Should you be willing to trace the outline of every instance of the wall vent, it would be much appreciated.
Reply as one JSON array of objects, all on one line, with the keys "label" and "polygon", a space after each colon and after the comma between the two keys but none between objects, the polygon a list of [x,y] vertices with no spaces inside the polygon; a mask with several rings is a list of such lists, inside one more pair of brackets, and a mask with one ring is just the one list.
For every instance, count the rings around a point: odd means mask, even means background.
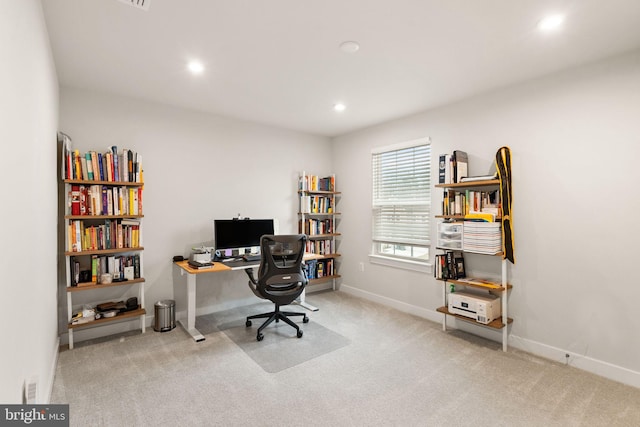
[{"label": "wall vent", "polygon": [[150,0],[117,0],[120,1],[120,2],[131,6],[142,10],[147,11],[149,10],[149,6]]},{"label": "wall vent", "polygon": [[37,392],[37,383],[35,379],[31,379],[30,381],[25,384],[25,390],[24,403],[29,404],[31,405],[36,404]]}]

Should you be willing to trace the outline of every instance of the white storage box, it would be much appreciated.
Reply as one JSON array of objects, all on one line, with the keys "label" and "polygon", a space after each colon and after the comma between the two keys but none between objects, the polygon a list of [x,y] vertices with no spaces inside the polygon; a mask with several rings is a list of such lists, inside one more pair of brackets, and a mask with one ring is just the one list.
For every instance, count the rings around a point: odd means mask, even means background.
[{"label": "white storage box", "polygon": [[437,247],[442,249],[459,250],[463,249],[463,222],[438,222]]}]

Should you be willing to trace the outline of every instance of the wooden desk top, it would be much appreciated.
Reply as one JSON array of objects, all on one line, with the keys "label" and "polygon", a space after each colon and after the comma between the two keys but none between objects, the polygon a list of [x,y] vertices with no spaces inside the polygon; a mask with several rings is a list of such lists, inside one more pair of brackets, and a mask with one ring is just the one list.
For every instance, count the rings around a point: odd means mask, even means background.
[{"label": "wooden desk top", "polygon": [[221,262],[214,262],[212,268],[200,269],[194,269],[189,266],[187,259],[183,261],[175,262],[176,265],[181,268],[185,271],[190,274],[197,274],[206,273],[228,271],[232,271],[231,267],[226,265]]},{"label": "wooden desk top", "polygon": [[[194,269],[189,266],[188,260],[183,260],[185,261],[173,262],[179,267],[189,274],[197,274],[217,272],[246,269],[247,268],[255,268],[259,266],[260,262],[247,263],[246,265],[239,265],[231,263],[228,265],[222,262],[217,261],[213,263],[213,267],[204,269]],[[308,253],[305,253],[303,260],[319,259],[323,259],[327,256]],[[333,254],[332,258],[340,255],[338,254]]]}]

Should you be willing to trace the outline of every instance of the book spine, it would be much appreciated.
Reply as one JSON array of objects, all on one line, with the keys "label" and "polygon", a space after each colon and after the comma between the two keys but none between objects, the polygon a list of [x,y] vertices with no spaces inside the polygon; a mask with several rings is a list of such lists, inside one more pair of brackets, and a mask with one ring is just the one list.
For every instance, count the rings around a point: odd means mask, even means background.
[{"label": "book spine", "polygon": [[101,181],[103,181],[105,180],[103,158],[102,153],[96,153],[97,157],[98,166],[99,170],[99,176]]},{"label": "book spine", "polygon": [[110,181],[115,182],[113,181],[117,181],[117,179],[115,173],[115,162],[113,154],[111,152],[107,153],[109,154],[108,159],[109,157],[109,162],[110,170],[109,168],[110,174]]},{"label": "book spine", "polygon": [[98,270],[98,260],[96,255],[93,255],[91,261],[92,282],[97,284]]},{"label": "book spine", "polygon": [[75,179],[81,180],[82,178],[82,171],[80,157],[79,150],[74,150],[74,161],[75,175],[74,173]]},{"label": "book spine", "polygon": [[108,204],[107,197],[108,199],[107,191],[107,187],[103,186],[101,186],[101,195],[102,205],[101,214],[104,215],[108,215]]},{"label": "book spine", "polygon": [[134,163],[134,153],[131,149],[128,152],[128,181],[130,182],[134,182],[134,171],[133,167]]},{"label": "book spine", "polygon": [[142,182],[142,176],[141,178],[142,168],[142,155],[138,153],[136,153],[136,160],[134,169],[135,173],[135,182]]},{"label": "book spine", "polygon": [[91,151],[89,154],[91,158],[93,177],[93,179],[97,181],[98,179],[99,181],[100,177],[98,165],[98,159],[96,153],[97,152]]},{"label": "book spine", "polygon": [[71,185],[70,203],[71,215],[80,215],[80,189],[78,185]]},{"label": "book spine", "polygon": [[66,153],[66,160],[65,158],[66,163],[65,178],[68,179],[72,179],[73,177],[73,167],[72,154],[69,150]]},{"label": "book spine", "polygon": [[111,152],[107,152],[103,154],[103,158],[105,165],[105,174],[106,180],[110,182],[113,181],[113,177],[111,171],[112,162],[111,161]]},{"label": "book spine", "polygon": [[105,191],[107,200],[107,214],[110,215],[114,215],[114,207],[112,193],[111,189],[105,187]]},{"label": "book spine", "polygon": [[91,156],[92,155],[89,152],[85,153],[85,159],[87,167],[87,175],[89,181],[94,180],[93,167]]},{"label": "book spine", "polygon": [[84,156],[80,156],[80,162],[82,174],[82,179],[84,180],[88,180],[87,166],[86,159]]},{"label": "book spine", "polygon": [[113,168],[114,174],[114,181],[120,181],[119,164],[117,145],[116,147],[115,145],[110,147],[112,154],[113,162],[114,170]]},{"label": "book spine", "polygon": [[137,254],[135,254],[133,259],[134,269],[134,278],[139,278],[141,277],[140,260],[140,256]]},{"label": "book spine", "polygon": [[125,179],[127,166],[126,165],[126,149],[123,149],[121,153],[118,155],[119,159],[118,158],[119,170],[119,180],[123,182],[127,180]]}]

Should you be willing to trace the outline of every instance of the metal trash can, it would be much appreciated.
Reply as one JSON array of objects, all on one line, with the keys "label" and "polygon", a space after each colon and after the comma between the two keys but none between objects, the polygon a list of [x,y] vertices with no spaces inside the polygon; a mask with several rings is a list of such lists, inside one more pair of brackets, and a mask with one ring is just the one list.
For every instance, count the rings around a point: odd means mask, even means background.
[{"label": "metal trash can", "polygon": [[176,327],[175,316],[175,300],[162,300],[155,303],[155,313],[154,330],[160,332],[164,332],[172,330]]}]

